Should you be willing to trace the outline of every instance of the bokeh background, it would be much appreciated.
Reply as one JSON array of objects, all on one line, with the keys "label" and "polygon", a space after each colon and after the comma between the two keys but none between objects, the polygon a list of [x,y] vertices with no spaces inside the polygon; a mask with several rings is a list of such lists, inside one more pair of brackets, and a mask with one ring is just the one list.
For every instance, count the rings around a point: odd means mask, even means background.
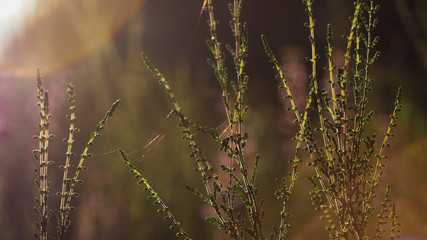
[{"label": "bokeh background", "polygon": [[[76,187],[81,196],[73,201],[72,225],[66,239],[176,239],[161,215],[157,214],[142,187],[137,186],[115,150],[122,147],[165,201],[194,239],[226,239],[223,233],[203,220],[210,213],[208,208],[184,186],[200,187],[200,182],[187,148],[176,125],[178,120],[173,117],[166,118],[171,109],[167,96],[143,65],[139,54],[142,49],[168,79],[186,113],[193,121],[223,131],[225,119],[219,96],[220,90],[206,59],[211,57],[204,41],[209,37],[206,12],[198,19],[203,0],[21,0],[15,12],[1,12],[0,26],[0,239],[31,239],[36,230],[34,210],[36,193],[33,151],[38,143],[31,137],[38,132],[39,110],[36,104],[36,69],[40,68],[45,87],[49,90],[52,115],[50,129],[56,135],[50,147],[50,159],[57,163],[50,168],[49,177],[52,182],[49,203],[52,208],[57,207],[61,173],[57,168],[64,162],[66,145],[62,140],[68,135],[66,83],[73,82],[77,96],[77,124],[81,131],[76,136],[74,151],[79,155],[91,132],[115,99],[122,99],[122,104],[91,151],[95,156],[86,160],[87,172],[82,173],[83,184]],[[403,86],[403,111],[388,156],[383,183],[392,183],[392,197],[396,203],[402,228],[402,237],[409,239],[425,239],[427,235],[427,31],[427,2],[423,0],[380,1],[379,22],[376,32],[382,38],[379,47],[382,55],[373,68],[374,88],[370,95],[369,107],[376,113],[371,126],[381,137],[385,130],[398,86]],[[249,107],[247,126],[250,138],[247,148],[249,159],[258,152],[261,156],[258,182],[266,213],[265,226],[278,224],[280,203],[274,197],[274,179],[286,175],[289,170],[288,161],[294,153],[294,143],[290,140],[296,131],[291,114],[285,113],[277,81],[262,47],[260,35],[265,34],[284,68],[302,104],[307,87],[309,66],[303,59],[310,54],[307,29],[303,25],[307,18],[301,1],[245,0],[241,18],[248,23],[249,41],[248,73],[250,78],[247,100]],[[308,192],[312,189],[307,179],[311,169],[302,167],[302,176],[298,182],[290,206],[292,227],[288,239],[328,239],[323,223],[311,205]],[[343,50],[344,42],[340,36],[348,32],[352,4],[345,0],[317,0],[314,7],[317,24],[317,40],[321,61],[325,61],[323,50],[327,22],[334,25],[337,57]],[[231,43],[232,37],[228,27],[229,16],[227,6],[230,1],[216,0],[214,4],[219,26],[220,41]],[[202,135],[197,135],[203,150],[214,165],[222,159],[217,146]],[[52,213],[51,225],[54,232],[55,217]]]}]

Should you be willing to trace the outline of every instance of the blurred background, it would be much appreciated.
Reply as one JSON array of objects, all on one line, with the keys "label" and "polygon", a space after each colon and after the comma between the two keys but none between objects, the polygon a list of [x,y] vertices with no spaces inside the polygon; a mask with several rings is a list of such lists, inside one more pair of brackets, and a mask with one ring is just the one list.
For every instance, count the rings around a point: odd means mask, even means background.
[{"label": "blurred background", "polygon": [[[49,171],[49,178],[52,182],[49,203],[52,208],[57,208],[61,174],[57,167],[64,164],[66,146],[62,139],[68,135],[66,83],[74,82],[77,99],[77,125],[82,131],[76,135],[75,153],[80,154],[91,132],[115,99],[122,99],[122,104],[92,148],[93,157],[86,160],[87,171],[80,176],[85,182],[76,187],[81,196],[73,201],[72,224],[66,239],[175,239],[173,232],[168,230],[169,225],[155,210],[142,187],[137,186],[115,149],[123,148],[161,196],[194,239],[226,239],[223,233],[204,221],[210,210],[184,186],[200,187],[199,175],[193,170],[195,165],[177,127],[177,118],[167,117],[171,107],[167,96],[140,60],[140,50],[145,51],[151,62],[165,74],[186,114],[195,122],[223,131],[225,116],[220,100],[220,89],[206,60],[211,57],[204,41],[209,37],[206,12],[199,17],[203,0],[25,0],[1,1],[0,22],[0,239],[31,239],[36,231],[34,207],[37,194],[34,169],[36,163],[31,151],[39,146],[32,136],[38,134],[39,110],[36,104],[36,69],[40,68],[45,88],[49,91],[52,117],[50,131],[56,135],[50,147],[50,160],[57,162]],[[376,112],[371,128],[381,137],[385,130],[398,86],[403,86],[403,108],[395,139],[391,141],[383,183],[392,183],[392,197],[396,203],[402,229],[401,236],[407,239],[425,239],[427,235],[427,79],[427,2],[423,0],[380,1],[379,22],[376,33],[382,38],[378,47],[382,54],[371,71],[375,79],[368,106]],[[261,155],[258,184],[265,208],[265,226],[278,225],[280,202],[274,199],[274,179],[286,175],[289,170],[288,160],[294,155],[295,142],[289,141],[296,132],[292,114],[286,113],[272,68],[263,50],[260,35],[265,34],[277,55],[302,104],[307,87],[309,66],[304,58],[310,54],[307,28],[303,28],[307,17],[301,1],[245,0],[241,17],[248,23],[249,43],[248,73],[250,78],[246,101],[250,108],[246,120],[250,139],[247,148],[249,160],[257,153]],[[312,189],[306,177],[312,174],[310,169],[302,166],[302,174],[292,197],[290,209],[293,215],[288,239],[327,239],[324,223],[313,209],[308,192]],[[332,23],[334,27],[337,58],[345,45],[340,35],[348,33],[352,4],[345,0],[315,1],[314,15],[317,20],[317,40],[321,61],[325,61],[324,49],[327,23]],[[219,21],[219,39],[226,43],[233,43],[228,26],[230,20],[227,5],[230,1],[216,0],[214,4],[216,17]],[[215,166],[221,159],[217,145],[202,135],[196,135],[202,149]],[[50,225],[55,232],[55,217],[52,213]]]}]

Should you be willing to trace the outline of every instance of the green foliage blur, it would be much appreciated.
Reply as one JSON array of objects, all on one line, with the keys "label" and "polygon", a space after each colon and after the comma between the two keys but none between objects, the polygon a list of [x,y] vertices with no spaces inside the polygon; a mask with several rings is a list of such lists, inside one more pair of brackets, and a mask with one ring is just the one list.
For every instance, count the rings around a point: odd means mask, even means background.
[{"label": "green foliage blur", "polygon": [[[205,13],[198,19],[203,0],[126,0],[118,4],[111,0],[73,1],[59,1],[39,0],[35,14],[25,24],[23,29],[5,49],[0,72],[0,239],[31,239],[35,231],[34,199],[37,193],[34,182],[36,162],[31,153],[38,143],[31,138],[38,132],[38,110],[36,104],[36,66],[40,67],[45,88],[49,90],[51,106],[51,132],[56,135],[50,148],[50,159],[56,163],[50,168],[49,179],[52,183],[49,205],[54,208],[60,203],[55,193],[59,191],[61,174],[58,167],[64,164],[66,145],[62,140],[67,134],[67,103],[66,84],[73,81],[77,98],[76,123],[81,132],[76,134],[75,153],[80,154],[91,132],[115,99],[122,99],[122,104],[92,149],[93,157],[86,160],[87,171],[82,174],[83,184],[76,186],[79,197],[73,200],[72,224],[67,239],[176,239],[161,215],[157,214],[142,187],[137,185],[120,158],[117,148],[123,148],[194,239],[224,239],[225,235],[203,220],[211,214],[208,208],[184,186],[200,187],[199,175],[194,172],[195,163],[188,158],[189,152],[178,128],[176,116],[167,117],[172,109],[166,94],[142,63],[139,53],[142,49],[165,75],[174,89],[186,115],[199,124],[224,130],[225,115],[220,106],[220,90],[206,59],[210,56],[204,40],[209,36]],[[398,86],[402,86],[404,93],[403,111],[388,156],[383,182],[392,184],[392,193],[402,225],[402,237],[421,239],[427,238],[427,158],[425,153],[427,145],[427,15],[427,3],[423,0],[380,2],[378,33],[380,37],[380,58],[373,67],[375,82],[370,96],[369,109],[376,109],[372,127],[380,136],[384,132]],[[244,2],[242,13],[249,29],[249,49],[248,72],[250,78],[247,92],[249,139],[246,152],[251,155],[260,154],[258,184],[266,211],[265,227],[278,223],[280,204],[273,195],[275,188],[274,179],[286,174],[290,169],[289,159],[293,156],[295,145],[291,140],[296,130],[292,115],[286,112],[274,74],[262,47],[260,34],[266,35],[294,85],[301,95],[306,95],[309,67],[303,58],[310,54],[308,35],[303,25],[307,18],[301,1],[248,1]],[[306,177],[311,169],[302,166],[301,177],[291,198],[290,209],[293,215],[288,239],[327,239],[327,234],[317,212],[313,210],[308,192],[312,188]],[[326,23],[333,23],[336,36],[346,33],[352,8],[350,1],[329,0],[318,1],[314,3],[315,16],[318,20],[317,33],[320,46],[326,44]],[[219,21],[219,38],[226,42],[233,40],[228,28],[227,1],[219,0],[214,3]],[[222,161],[214,144],[206,136],[196,135],[204,152],[213,163]],[[337,52],[344,48],[337,39]],[[325,63],[325,53],[321,52],[320,61]],[[53,213],[50,222],[55,222]]]}]

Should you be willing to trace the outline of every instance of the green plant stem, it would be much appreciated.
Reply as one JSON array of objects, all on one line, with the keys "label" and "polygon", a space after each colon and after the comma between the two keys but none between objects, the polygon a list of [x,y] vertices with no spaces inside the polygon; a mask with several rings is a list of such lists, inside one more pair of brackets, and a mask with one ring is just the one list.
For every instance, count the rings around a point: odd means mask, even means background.
[{"label": "green plant stem", "polygon": [[39,171],[38,186],[40,194],[38,204],[39,202],[39,207],[36,211],[39,216],[39,231],[38,238],[41,240],[48,240],[48,228],[49,213],[47,204],[48,200],[49,185],[47,177],[48,175],[48,166],[50,163],[48,160],[49,137],[51,137],[49,134],[49,106],[48,93],[42,86],[41,76],[38,68],[37,70],[37,82],[38,94],[40,110],[40,131],[38,139],[39,139],[39,147],[38,151],[39,155]]},{"label": "green plant stem", "polygon": [[[244,39],[241,34],[240,11],[243,0],[233,0],[232,25],[234,28],[233,32],[235,39],[235,51],[234,55],[237,83],[237,87],[236,106],[234,110],[231,135],[234,139],[237,133],[240,138],[243,134],[244,108],[244,94],[246,87],[244,69],[245,65],[246,43],[241,41]],[[250,210],[249,215],[252,215],[254,232],[255,236],[260,239],[264,239],[262,224],[261,210],[259,205],[258,205],[254,188],[249,179],[243,152],[244,151],[241,139],[240,141],[231,141],[231,149],[237,149],[237,164],[239,167],[242,177],[243,182],[248,198]],[[231,157],[231,163],[233,156],[233,151],[230,151]],[[230,169],[232,168],[232,164],[230,163]]]},{"label": "green plant stem", "polygon": [[158,205],[162,208],[158,210],[159,213],[163,211],[166,215],[165,219],[170,219],[172,222],[171,229],[175,228],[179,229],[178,230],[177,236],[181,236],[183,239],[187,240],[191,240],[191,239],[186,232],[181,226],[181,223],[177,220],[169,209],[169,208],[159,196],[157,193],[151,186],[148,182],[131,162],[127,157],[123,150],[122,149],[118,149],[119,152],[125,164],[130,168],[129,172],[133,174],[136,179],[138,180],[138,184],[142,184],[145,185],[145,189],[149,191],[150,193],[150,198],[154,199],[154,203],[152,204]]},{"label": "green plant stem", "polygon": [[349,65],[351,57],[351,50],[353,42],[355,35],[355,29],[356,29],[359,16],[361,9],[361,3],[358,1],[356,5],[354,14],[351,25],[350,32],[347,38],[347,44],[345,56],[345,60],[342,79],[341,82],[341,110],[343,114],[343,138],[341,141],[341,149],[343,152],[343,161],[346,168],[348,168],[347,163],[347,147],[346,149],[347,141],[347,133],[348,135],[347,128],[348,123],[347,108],[347,83],[349,72]]},{"label": "green plant stem", "polygon": [[[149,70],[157,77],[160,84],[167,91],[175,112],[178,116],[180,121],[180,125],[183,130],[184,135],[184,139],[189,143],[188,147],[192,150],[191,156],[195,158],[206,192],[209,197],[214,196],[212,190],[209,185],[209,179],[213,179],[217,186],[223,189],[221,182],[218,180],[219,178],[206,158],[198,147],[195,141],[192,133],[189,127],[191,123],[184,115],[181,110],[181,108],[176,99],[172,89],[166,79],[160,71],[155,67],[151,64],[149,60],[143,52],[141,52],[141,56],[144,63]],[[223,217],[215,201],[211,198],[209,198],[208,203],[209,205],[213,206],[220,220],[221,225],[227,221]],[[207,175],[209,171],[211,175]]]},{"label": "green plant stem", "polygon": [[370,205],[375,195],[375,189],[378,184],[380,176],[381,176],[382,172],[383,165],[382,163],[382,159],[385,158],[384,153],[385,148],[389,146],[388,141],[391,136],[393,136],[391,133],[392,129],[396,126],[396,122],[398,118],[397,114],[400,112],[401,108],[400,102],[402,93],[401,92],[401,88],[399,88],[398,91],[396,99],[395,106],[393,112],[390,117],[390,121],[383,140],[377,155],[376,156],[376,163],[374,169],[374,171],[371,183],[371,188],[369,194],[367,203]]},{"label": "green plant stem", "polygon": [[[327,139],[323,111],[318,85],[317,74],[317,58],[315,42],[315,36],[314,29],[315,21],[313,18],[312,6],[313,0],[304,0],[306,7],[309,19],[308,27],[310,32],[311,54],[312,55],[311,59],[312,67],[311,80],[314,87],[314,92],[316,96],[317,104],[317,109],[320,123],[324,146],[330,145]],[[326,186],[324,182],[323,178],[318,167],[316,163],[313,164],[314,168],[319,181],[321,185],[322,189],[326,194]],[[327,193],[326,196],[330,206],[337,210],[338,206],[337,202],[334,203]],[[329,149],[326,148],[326,154],[329,162],[332,160],[331,155]],[[332,175],[331,181],[334,185],[335,181]]]},{"label": "green plant stem", "polygon": [[[221,49],[221,44],[218,39],[217,34],[216,28],[217,22],[214,16],[214,9],[212,0],[208,0],[209,25],[211,38],[210,40],[213,47],[212,53],[215,59],[216,65],[215,63],[216,70],[215,68],[216,75],[221,87],[222,93],[222,98],[225,108],[227,119],[233,136],[234,135],[235,125],[235,118],[236,114],[231,115],[229,94],[227,89],[228,87],[228,83],[226,75],[224,63],[225,59],[224,60],[224,55]],[[231,156],[228,166],[230,170],[233,168],[233,161]],[[240,40],[235,37],[236,45],[236,54],[238,53],[237,44]],[[231,171],[229,174],[229,185],[233,184],[232,183]],[[234,152],[231,153],[234,154]]]},{"label": "green plant stem", "polygon": [[336,84],[334,75],[333,71],[335,67],[334,66],[332,62],[333,49],[332,44],[333,37],[332,26],[331,24],[328,24],[327,29],[327,51],[328,71],[329,80],[332,98],[333,104],[333,109],[329,111],[332,118],[335,123],[337,119],[336,112],[337,114],[337,99],[335,90],[335,86]]},{"label": "green plant stem", "polygon": [[66,216],[68,213],[66,206],[66,198],[71,184],[71,180],[68,176],[69,170],[71,167],[71,158],[74,154],[72,151],[72,146],[74,142],[74,133],[79,130],[75,127],[76,114],[75,113],[75,99],[74,88],[71,82],[68,86],[67,91],[69,95],[69,99],[70,107],[69,106],[70,113],[69,118],[70,122],[68,139],[66,140],[67,146],[67,150],[66,154],[65,165],[62,167],[64,171],[63,175],[62,186],[60,197],[61,197],[58,215],[58,221],[59,221],[57,229],[57,240],[62,239],[63,235],[66,231],[70,223]]},{"label": "green plant stem", "polygon": [[90,147],[92,146],[96,137],[101,135],[100,132],[104,127],[108,120],[113,114],[117,108],[120,103],[120,100],[118,100],[113,103],[111,107],[107,112],[103,119],[99,123],[96,128],[96,129],[91,135],[84,149],[74,175],[70,182],[68,192],[63,196],[67,195],[66,196],[63,209],[65,211],[61,215],[60,223],[63,225],[58,227],[66,229],[66,226],[71,208],[70,204],[72,198],[75,194],[74,191],[76,183],[81,182],[78,178],[81,170],[84,170],[85,168],[83,165],[85,158],[92,155],[88,152]]},{"label": "green plant stem", "polygon": [[370,86],[369,72],[370,74],[370,65],[372,65],[375,60],[375,59],[378,55],[377,53],[372,56],[371,57],[371,52],[373,48],[378,40],[378,38],[374,38],[372,35],[372,31],[373,31],[376,24],[376,20],[374,19],[374,15],[376,12],[378,8],[379,7],[375,5],[373,0],[371,0],[369,5],[368,12],[368,22],[367,26],[365,26],[367,34],[365,46],[366,48],[365,64],[364,89],[362,99],[361,116],[360,120],[362,121],[365,116],[367,100],[367,96]]},{"label": "green plant stem", "polygon": [[208,0],[209,25],[210,29],[211,40],[213,44],[213,54],[215,58],[216,64],[216,74],[221,86],[222,92],[222,97],[225,102],[226,106],[226,115],[230,124],[232,118],[230,114],[230,105],[228,100],[229,96],[227,89],[227,79],[225,71],[224,61],[224,57],[220,46],[222,46],[218,40],[216,29],[216,25],[217,23],[214,17],[214,11],[213,4],[212,0]]},{"label": "green plant stem", "polygon": [[308,118],[308,111],[312,103],[312,95],[313,88],[310,92],[308,96],[307,101],[304,112],[302,116],[299,113],[293,96],[287,80],[283,71],[276,57],[272,51],[267,41],[266,37],[263,34],[261,37],[266,53],[273,65],[273,69],[276,71],[278,80],[280,80],[282,84],[281,87],[285,89],[287,96],[284,98],[288,99],[291,104],[291,108],[289,110],[293,111],[300,128],[300,131],[297,135],[297,142],[295,155],[292,161],[292,171],[290,175],[290,180],[285,193],[282,206],[282,209],[280,213],[281,218],[280,222],[278,238],[279,240],[283,240],[285,238],[286,224],[285,218],[290,195],[293,191],[294,186],[298,176],[297,166],[300,161],[298,157],[298,153],[301,147],[304,137],[306,133],[306,129]]}]

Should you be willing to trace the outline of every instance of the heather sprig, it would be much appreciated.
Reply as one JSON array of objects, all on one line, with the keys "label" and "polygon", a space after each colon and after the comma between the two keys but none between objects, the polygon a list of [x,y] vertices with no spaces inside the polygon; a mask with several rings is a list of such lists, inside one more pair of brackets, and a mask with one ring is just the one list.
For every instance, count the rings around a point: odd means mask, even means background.
[{"label": "heather sprig", "polygon": [[[101,135],[101,131],[104,127],[108,120],[113,114],[116,110],[120,103],[120,100],[116,100],[112,105],[102,120],[98,124],[95,130],[91,135],[81,155],[80,154],[80,159],[74,174],[73,178],[66,178],[66,172],[71,165],[65,165],[64,170],[64,177],[62,189],[66,191],[60,193],[61,199],[60,207],[58,213],[57,220],[58,218],[58,228],[57,232],[58,236],[58,239],[61,239],[63,235],[67,230],[70,224],[69,215],[72,208],[70,204],[71,204],[72,197],[76,195],[75,189],[76,183],[82,183],[83,181],[78,178],[81,170],[86,170],[86,167],[83,166],[84,160],[88,157],[92,156],[92,154],[88,152],[91,146],[93,146],[95,138]],[[70,113],[70,134],[68,142],[68,146],[71,151],[71,145],[74,140],[72,139],[73,135],[71,133],[71,126],[74,127],[74,123],[75,117],[74,113],[75,109],[73,98],[73,93],[71,87],[70,100]],[[67,150],[66,157],[67,161],[69,155],[73,154]]]},{"label": "heather sprig", "polygon": [[48,199],[50,184],[48,180],[48,166],[54,162],[48,160],[49,139],[53,137],[53,135],[49,133],[49,120],[51,116],[49,113],[49,104],[48,91],[42,87],[41,75],[39,69],[37,69],[37,85],[38,95],[37,97],[39,100],[38,104],[40,108],[40,125],[39,123],[40,131],[39,136],[34,136],[39,142],[39,148],[33,151],[34,153],[38,153],[38,155],[34,154],[34,156],[38,162],[38,168],[34,168],[38,175],[36,182],[39,193],[39,199],[36,199],[38,206],[34,208],[38,218],[37,226],[39,230],[36,236],[39,240],[44,240],[48,239],[48,228],[49,216],[52,212],[48,208]]},{"label": "heather sprig", "polygon": [[[179,119],[179,125],[191,151],[190,157],[194,158],[198,166],[198,170],[205,188],[204,192],[188,187],[193,193],[211,206],[216,214],[206,220],[215,224],[221,229],[225,229],[227,234],[236,239],[243,239],[249,237],[255,239],[264,239],[262,200],[258,200],[258,192],[255,184],[258,161],[258,156],[253,162],[254,168],[251,175],[248,167],[247,158],[244,152],[247,136],[243,129],[245,115],[248,108],[244,101],[244,95],[247,88],[248,77],[245,70],[248,47],[246,29],[240,18],[243,0],[234,0],[229,6],[231,17],[230,25],[234,40],[234,46],[225,45],[233,60],[235,73],[234,79],[230,80],[232,76],[225,67],[225,58],[224,45],[218,38],[216,29],[219,22],[214,17],[213,0],[207,0],[207,7],[209,16],[208,21],[211,37],[206,41],[214,59],[207,61],[213,69],[221,90],[221,97],[226,114],[228,126],[225,134],[218,134],[206,127],[201,127],[195,124],[185,116],[168,82],[161,72],[149,62],[148,58],[142,52],[142,59],[147,67],[155,76],[168,94],[175,112]],[[194,137],[193,129],[207,133],[218,143],[219,151],[228,158],[228,165],[221,165],[221,170],[227,173],[229,179],[221,181],[212,166],[202,152]],[[236,210],[236,199],[241,199],[246,208],[246,217]]]},{"label": "heather sprig", "polygon": [[[383,170],[385,166],[383,159],[386,158],[384,151],[389,145],[388,141],[392,135],[391,131],[396,125],[397,115],[401,108],[401,89],[398,90],[394,109],[384,138],[377,154],[375,154],[375,134],[369,134],[367,127],[374,113],[367,111],[368,95],[373,80],[370,74],[370,68],[380,54],[373,50],[379,39],[373,35],[375,27],[378,21],[375,17],[378,7],[373,0],[367,1],[356,1],[354,5],[354,13],[351,19],[350,33],[345,36],[346,41],[346,50],[344,54],[344,64],[340,67],[334,66],[332,62],[333,46],[333,32],[331,24],[327,28],[327,44],[326,49],[327,65],[326,69],[330,87],[329,91],[319,89],[317,68],[319,56],[316,52],[315,29],[315,21],[312,8],[314,0],[303,0],[308,17],[307,27],[309,31],[309,37],[311,48],[311,57],[307,59],[311,64],[310,87],[306,110],[302,119],[295,106],[289,85],[281,68],[264,38],[263,40],[266,51],[287,93],[286,97],[292,103],[290,110],[294,111],[301,130],[297,136],[297,149],[302,139],[312,161],[308,164],[313,167],[315,174],[311,179],[314,189],[311,194],[313,202],[317,209],[323,211],[323,219],[327,220],[326,227],[331,239],[368,239],[366,228],[375,210],[373,203]],[[391,238],[398,238],[398,224],[395,210],[390,213],[394,206],[391,202],[389,186],[387,187],[385,201],[378,217],[379,225],[373,239],[377,239],[384,230],[381,226],[391,219],[383,216],[389,213],[392,218]],[[311,105],[318,117],[309,120],[306,114]]]},{"label": "heather sprig", "polygon": [[77,182],[83,182],[78,178],[81,170],[85,169],[83,163],[86,158],[91,155],[88,151],[93,144],[96,137],[101,135],[100,132],[118,107],[120,100],[115,101],[107,112],[104,118],[100,121],[95,130],[91,135],[89,140],[81,156],[73,178],[69,178],[69,170],[72,168],[71,159],[74,154],[72,151],[72,146],[74,142],[74,133],[80,131],[75,126],[76,115],[75,114],[75,99],[74,88],[71,82],[68,86],[67,91],[69,95],[70,113],[68,117],[70,121],[68,139],[64,139],[67,144],[67,149],[65,159],[65,165],[59,167],[65,172],[63,172],[61,192],[57,194],[60,198],[60,206],[55,211],[57,219],[57,233],[56,238],[49,235],[48,230],[49,216],[52,212],[47,205],[48,201],[49,191],[51,183],[48,180],[48,168],[53,162],[48,160],[49,140],[53,135],[49,133],[49,120],[51,116],[49,113],[49,104],[48,91],[43,88],[40,72],[41,71],[37,70],[37,86],[40,111],[40,134],[34,137],[39,140],[39,148],[34,151],[34,156],[38,162],[39,168],[35,169],[38,175],[36,182],[40,196],[36,201],[38,205],[35,209],[38,219],[37,225],[38,229],[38,233],[36,233],[36,238],[41,240],[54,239],[61,240],[72,222],[69,219],[70,211],[72,208],[70,204],[72,196],[76,195],[75,186]]},{"label": "heather sprig", "polygon": [[292,169],[287,182],[285,177],[277,181],[277,186],[276,197],[282,200],[282,209],[280,213],[280,221],[279,230],[275,229],[275,235],[276,239],[284,239],[289,229],[290,226],[285,219],[290,216],[288,209],[288,204],[297,179],[299,175],[298,170],[298,164],[302,161],[299,157],[299,152],[306,149],[301,149],[304,138],[308,135],[306,133],[309,121],[308,114],[313,100],[313,96],[315,89],[312,84],[308,95],[304,113],[300,114],[296,104],[291,89],[280,64],[276,57],[272,51],[265,36],[262,34],[261,39],[263,43],[265,51],[276,73],[276,77],[281,83],[280,88],[285,90],[285,94],[284,99],[289,101],[292,106],[286,109],[295,113],[295,122],[299,125],[300,129],[294,139],[297,143],[294,157],[291,161],[292,165]]},{"label": "heather sprig", "polygon": [[75,127],[76,114],[75,111],[76,106],[75,105],[75,99],[76,97],[74,93],[74,86],[70,83],[67,88],[67,92],[69,96],[68,100],[70,105],[69,109],[70,113],[68,116],[70,122],[68,139],[63,139],[67,144],[67,149],[66,156],[65,165],[59,167],[63,169],[63,178],[61,191],[60,196],[61,198],[59,210],[57,213],[58,223],[57,232],[58,238],[59,240],[69,226],[71,222],[68,220],[64,220],[64,217],[67,212],[65,205],[66,200],[67,192],[70,186],[71,180],[68,175],[69,169],[72,168],[71,161],[71,157],[76,154],[72,152],[72,148],[74,141],[74,134],[80,130]]},{"label": "heather sprig", "polygon": [[[295,114],[295,120],[300,130],[295,136],[296,148],[289,177],[277,180],[276,197],[282,201],[282,207],[280,213],[280,224],[267,239],[285,239],[290,226],[286,219],[289,215],[288,204],[299,174],[298,167],[304,152],[308,153],[310,160],[308,164],[313,168],[314,176],[309,178],[313,186],[312,201],[316,209],[322,212],[322,217],[326,222],[326,229],[331,239],[369,239],[366,229],[375,211],[374,200],[384,166],[385,150],[389,145],[389,138],[398,118],[397,114],[401,109],[401,92],[399,88],[390,122],[379,150],[375,150],[375,134],[369,133],[369,125],[374,113],[368,110],[368,96],[373,81],[370,68],[380,54],[374,49],[379,39],[373,33],[378,21],[375,17],[378,7],[373,0],[357,0],[354,4],[354,12],[350,20],[350,32],[344,37],[345,41],[344,64],[336,67],[332,61],[334,53],[334,42],[332,25],[327,25],[326,67],[329,89],[321,89],[318,67],[321,58],[317,51],[316,34],[316,22],[313,10],[313,0],[302,0],[309,18],[305,25],[308,29],[311,54],[307,59],[311,66],[309,91],[306,96],[306,105],[302,111],[297,108],[292,90],[283,70],[269,45],[265,36],[261,37],[267,55],[285,92],[284,100],[290,103],[289,110]],[[258,154],[253,164],[252,175],[247,167],[249,162],[244,150],[248,136],[244,129],[245,117],[248,107],[244,101],[248,80],[245,70],[248,48],[248,42],[245,24],[240,22],[240,17],[243,1],[235,0],[229,4],[231,16],[230,26],[234,39],[234,46],[222,43],[217,34],[218,21],[214,17],[213,0],[207,0],[208,18],[210,37],[206,42],[214,59],[208,59],[208,63],[213,69],[221,91],[221,97],[228,126],[222,134],[218,134],[214,129],[197,125],[184,114],[169,83],[161,72],[151,64],[146,55],[142,52],[142,58],[146,66],[154,75],[167,93],[174,111],[178,118],[183,137],[191,151],[190,157],[195,160],[205,191],[186,187],[213,208],[215,215],[206,219],[221,228],[233,239],[265,239],[264,234],[262,201],[258,197],[258,191],[255,183],[259,159]],[[229,176],[226,180],[218,178],[217,169],[213,168],[194,137],[194,130],[209,134],[218,144],[218,148],[228,158],[228,165],[221,165],[221,170]],[[398,238],[399,228],[395,206],[391,201],[390,187],[386,187],[384,202],[377,218],[378,224],[373,239],[379,239],[384,231],[383,224],[390,222],[390,239]],[[141,183],[149,186],[146,180],[126,158],[121,150],[123,159]],[[226,53],[227,49],[234,62],[234,74],[225,67]],[[246,208],[246,212],[236,210],[236,201],[241,201]],[[157,198],[157,194],[148,186],[152,197]],[[161,203],[163,209],[168,208]]]},{"label": "heather sprig", "polygon": [[[398,90],[395,106],[390,123],[378,153],[374,157],[375,135],[367,134],[367,127],[372,117],[372,112],[367,112],[368,93],[371,89],[371,84],[373,80],[370,75],[370,67],[380,53],[372,51],[379,39],[372,34],[378,20],[374,18],[378,7],[373,0],[368,2],[356,1],[349,34],[345,37],[347,45],[344,57],[344,65],[337,68],[336,78],[340,93],[335,93],[335,77],[332,71],[336,68],[332,64],[332,27],[328,25],[327,52],[330,92],[321,91],[317,87],[315,75],[316,71],[315,59],[314,24],[313,16],[311,9],[313,1],[306,0],[305,3],[309,18],[308,24],[312,49],[312,82],[315,87],[315,93],[317,100],[316,109],[321,128],[315,128],[305,140],[311,154],[312,163],[309,164],[314,167],[316,174],[313,179],[317,181],[322,197],[319,201],[313,202],[320,209],[327,209],[323,217],[328,220],[327,229],[331,238],[358,239],[368,239],[366,228],[375,209],[372,204],[384,165],[383,160],[385,147],[389,146],[388,141],[392,128],[396,126],[397,114],[400,110],[401,90]],[[389,188],[387,188],[386,202],[390,202]],[[322,136],[320,144],[316,137],[318,132]],[[331,221],[329,210],[337,217]],[[325,118],[324,113],[330,115]],[[329,93],[334,95],[329,98]],[[352,96],[354,101],[349,101]],[[323,202],[324,197],[328,202]],[[385,221],[379,217],[379,221]]]},{"label": "heather sprig", "polygon": [[159,196],[158,194],[151,186],[138,170],[131,162],[126,155],[122,149],[118,149],[119,152],[123,160],[125,165],[129,166],[129,172],[134,175],[134,178],[138,180],[137,184],[145,186],[144,190],[149,191],[150,195],[147,199],[154,199],[153,205],[159,205],[160,208],[156,211],[159,213],[164,213],[167,215],[163,218],[166,220],[170,220],[173,224],[170,226],[170,230],[177,229],[176,236],[180,236],[184,239],[189,240],[191,239],[182,227],[180,222],[177,220],[169,209],[169,208]]}]

